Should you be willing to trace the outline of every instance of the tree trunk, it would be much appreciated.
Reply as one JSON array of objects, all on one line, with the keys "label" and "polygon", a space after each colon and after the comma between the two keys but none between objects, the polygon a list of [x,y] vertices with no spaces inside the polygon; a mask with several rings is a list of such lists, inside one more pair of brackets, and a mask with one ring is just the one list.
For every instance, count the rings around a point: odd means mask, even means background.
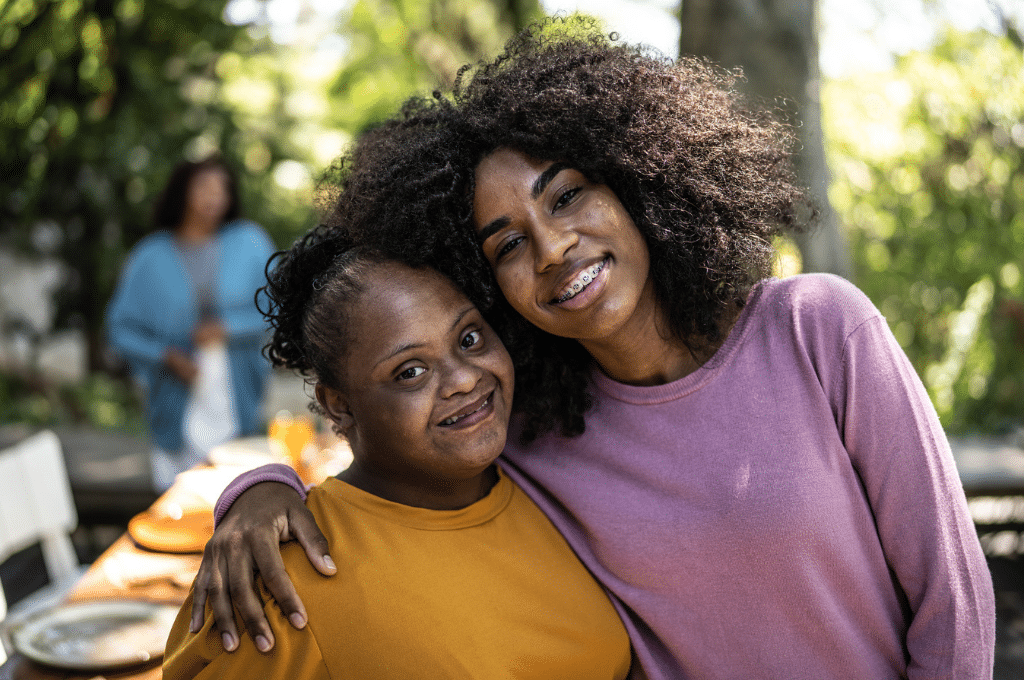
[{"label": "tree trunk", "polygon": [[741,86],[748,94],[779,110],[794,124],[800,145],[796,159],[796,168],[801,182],[808,187],[819,211],[818,223],[812,230],[797,239],[805,271],[825,271],[852,278],[852,265],[836,216],[828,200],[829,172],[825,159],[821,115],[815,0],[682,0],[680,12],[681,29],[680,53],[704,56],[726,68],[742,67],[746,80]]}]

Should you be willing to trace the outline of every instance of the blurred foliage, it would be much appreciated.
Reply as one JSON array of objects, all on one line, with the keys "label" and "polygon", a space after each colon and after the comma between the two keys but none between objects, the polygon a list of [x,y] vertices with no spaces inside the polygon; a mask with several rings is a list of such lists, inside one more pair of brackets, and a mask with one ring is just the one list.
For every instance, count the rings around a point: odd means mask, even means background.
[{"label": "blurred foliage", "polygon": [[0,374],[0,423],[18,423],[39,427],[70,423],[85,424],[104,429],[116,429],[142,434],[147,430],[137,394],[122,381],[103,373],[98,372],[90,375],[81,383],[60,385],[37,381],[15,374]]},{"label": "blurred foliage", "polygon": [[[275,60],[266,56],[267,47],[252,40],[244,27],[228,25],[221,18],[225,0],[9,0],[0,9],[0,146],[0,245],[34,257],[56,258],[66,264],[64,282],[57,296],[55,327],[84,329],[90,344],[91,368],[103,367],[101,328],[103,310],[128,249],[149,230],[149,208],[174,163],[184,157],[196,159],[219,149],[233,165],[246,170],[242,188],[244,210],[283,242],[308,222],[309,209],[266,171],[305,156],[277,131],[292,122],[284,107],[262,111],[244,82],[249,71],[261,73],[264,89],[280,92],[285,86]],[[226,96],[229,83],[246,91]]]},{"label": "blurred foliage", "polygon": [[394,114],[408,96],[450,88],[460,67],[497,53],[514,31],[542,15],[537,0],[508,0],[493,2],[482,0],[356,0],[343,18],[338,32],[349,41],[344,64],[331,87],[331,123],[351,134],[356,134]]},{"label": "blurred foliage", "polygon": [[183,157],[195,160],[218,150],[240,173],[243,213],[266,227],[283,248],[314,221],[313,180],[356,134],[393,113],[408,95],[451,84],[459,65],[495,52],[514,30],[540,15],[537,0],[357,0],[338,16],[339,26],[328,26],[303,3],[306,36],[317,31],[345,49],[323,50],[324,39],[282,44],[273,41],[264,0],[257,0],[252,18],[236,26],[224,17],[229,0],[0,0],[0,146],[0,246],[34,260],[57,260],[65,266],[52,327],[33,330],[40,337],[66,329],[80,329],[88,342],[90,378],[75,389],[48,385],[31,366],[0,377],[0,419],[44,423],[65,417],[113,427],[133,420],[132,388],[124,378],[111,382],[99,373],[112,370],[102,337],[103,312],[127,252],[149,229],[150,207],[174,164]]},{"label": "blurred foliage", "polygon": [[823,99],[832,166],[836,174],[830,197],[843,219],[856,257],[857,283],[878,305],[927,387],[944,425],[951,432],[976,431],[1001,432],[1023,423],[1024,412],[1024,275],[1024,58],[1012,35],[1002,38],[985,32],[959,33],[949,31],[935,50],[902,56],[892,74],[873,74],[827,85]]}]

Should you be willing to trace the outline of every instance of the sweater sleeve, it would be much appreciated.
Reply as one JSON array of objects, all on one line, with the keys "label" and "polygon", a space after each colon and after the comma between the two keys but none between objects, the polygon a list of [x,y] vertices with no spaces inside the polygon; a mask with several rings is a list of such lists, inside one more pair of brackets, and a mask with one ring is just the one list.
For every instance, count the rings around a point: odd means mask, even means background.
[{"label": "sweater sleeve", "polygon": [[244,492],[257,484],[264,482],[277,482],[285,484],[293,488],[305,502],[307,495],[307,487],[303,484],[296,471],[289,466],[281,463],[270,463],[242,473],[228,484],[217,500],[214,511],[215,527],[219,524],[234,502]]},{"label": "sweater sleeve", "polygon": [[[163,679],[168,680],[187,680],[193,678],[203,680],[252,680],[256,678],[294,678],[302,680],[331,680],[322,652],[311,626],[296,630],[286,622],[278,606],[264,593],[265,613],[274,633],[275,647],[268,653],[261,653],[248,635],[241,635],[238,648],[230,653],[223,649],[220,633],[215,626],[212,614],[208,609],[202,630],[195,634],[189,633],[188,628],[193,599],[191,591],[175,621],[168,639],[163,666]],[[239,631],[245,631],[240,620],[235,620]]]},{"label": "sweater sleeve", "polygon": [[227,247],[237,248],[242,252],[236,252],[236,265],[232,267],[232,276],[241,277],[247,284],[242,288],[244,294],[226,301],[220,311],[222,323],[229,338],[235,338],[261,335],[267,331],[267,322],[254,302],[256,291],[266,283],[265,271],[268,260],[274,252],[273,244],[265,231],[254,223],[247,223],[237,228]]},{"label": "sweater sleeve", "polygon": [[839,428],[852,461],[863,482],[875,519],[886,559],[907,598],[911,614],[906,642],[909,680],[940,678],[991,679],[994,657],[995,611],[992,581],[970,514],[946,436],[920,379],[881,316],[877,312],[850,332],[845,341],[841,373],[833,384],[832,402],[835,406]]},{"label": "sweater sleeve", "polygon": [[145,260],[134,253],[126,263],[120,279],[107,308],[107,327],[108,339],[112,348],[125,359],[138,363],[143,362],[153,364],[161,361],[167,346],[166,341],[157,335],[148,321],[152,306],[152,301],[147,299],[145,294],[148,286],[144,280],[145,272]]}]

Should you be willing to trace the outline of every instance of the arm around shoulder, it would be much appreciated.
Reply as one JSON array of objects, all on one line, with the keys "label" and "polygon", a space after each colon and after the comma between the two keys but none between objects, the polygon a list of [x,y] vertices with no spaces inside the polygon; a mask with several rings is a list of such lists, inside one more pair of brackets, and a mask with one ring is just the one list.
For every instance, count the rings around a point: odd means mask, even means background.
[{"label": "arm around shoulder", "polygon": [[203,558],[196,580],[192,619],[192,630],[199,630],[208,602],[218,628],[225,636],[225,646],[239,637],[235,619],[235,610],[239,611],[251,638],[263,637],[273,647],[274,636],[267,622],[262,603],[254,592],[254,573],[260,573],[271,595],[294,626],[301,628],[307,621],[305,609],[284,567],[280,552],[280,543],[295,539],[301,544],[309,560],[322,575],[334,575],[336,569],[329,555],[327,540],[317,526],[314,517],[304,505],[304,488],[293,470],[282,464],[255,469],[230,485],[218,503],[218,522],[215,532],[204,549]]}]

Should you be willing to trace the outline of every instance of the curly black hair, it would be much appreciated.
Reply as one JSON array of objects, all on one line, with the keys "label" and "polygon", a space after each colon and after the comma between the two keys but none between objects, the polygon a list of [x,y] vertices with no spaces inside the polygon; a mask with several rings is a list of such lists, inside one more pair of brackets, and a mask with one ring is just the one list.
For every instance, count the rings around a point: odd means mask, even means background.
[{"label": "curly black hair", "polygon": [[336,164],[327,184],[334,187],[327,223],[356,230],[358,239],[417,263],[433,266],[452,279],[482,311],[508,346],[516,368],[515,410],[524,416],[523,440],[527,441],[548,430],[571,436],[584,432],[592,359],[578,342],[544,333],[515,313],[504,299],[476,240],[472,211],[475,166],[498,148],[511,148],[538,159],[567,162],[595,182],[606,184],[615,192],[646,241],[651,259],[651,274],[657,299],[666,311],[674,335],[703,363],[713,355],[755,283],[771,274],[773,236],[799,228],[813,211],[805,193],[795,182],[790,160],[793,138],[788,127],[765,112],[750,109],[734,88],[735,75],[696,59],[670,60],[641,47],[618,43],[581,19],[551,19],[514,37],[499,57],[462,72],[451,95],[409,100],[400,114],[372,132]]},{"label": "curly black hair", "polygon": [[336,389],[342,389],[344,383],[338,371],[339,359],[344,357],[351,338],[347,311],[364,290],[363,279],[367,269],[388,259],[371,249],[359,245],[342,229],[329,229],[322,224],[297,240],[289,250],[276,252],[266,264],[267,284],[256,292],[256,305],[272,327],[271,338],[263,350],[272,365],[295,370],[312,382],[319,382]]},{"label": "curly black hair", "polygon": [[212,169],[222,170],[228,178],[229,205],[223,220],[226,223],[238,218],[241,212],[240,202],[236,174],[224,158],[219,155],[213,155],[199,161],[181,161],[173,168],[166,185],[153,204],[152,223],[155,229],[174,230],[181,226],[185,213],[189,188],[193,178],[201,172]]}]

